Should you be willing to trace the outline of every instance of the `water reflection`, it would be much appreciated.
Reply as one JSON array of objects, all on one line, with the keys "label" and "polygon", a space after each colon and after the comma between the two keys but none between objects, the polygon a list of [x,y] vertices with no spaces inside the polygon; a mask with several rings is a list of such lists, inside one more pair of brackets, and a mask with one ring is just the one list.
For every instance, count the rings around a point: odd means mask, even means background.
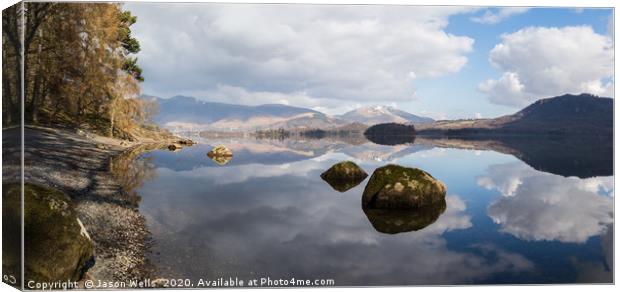
[{"label": "water reflection", "polygon": [[365,178],[361,178],[348,180],[339,180],[327,178],[322,176],[321,178],[335,190],[342,193],[347,191],[353,188],[358,185],[363,181],[365,180]]},{"label": "water reflection", "polygon": [[[344,153],[350,157],[363,161],[392,161],[421,151],[425,151],[436,147],[464,149],[490,150],[515,156],[537,170],[565,176],[576,176],[582,178],[613,175],[613,146],[611,138],[593,138],[586,142],[581,139],[568,137],[562,138],[526,137],[512,138],[500,137],[493,139],[466,139],[418,137],[410,141],[399,141],[397,137],[389,136],[383,138],[390,140],[376,143],[362,136],[355,138],[337,139],[333,137],[322,139],[219,139],[205,140],[199,145],[183,150],[184,154],[168,153],[156,161],[158,167],[165,167],[177,170],[188,170],[200,167],[218,166],[222,164],[235,165],[258,163],[273,165],[315,158],[330,153]],[[221,144],[227,145],[234,153],[241,153],[234,161],[223,161],[213,163],[200,157],[212,147]]]},{"label": "water reflection", "polygon": [[137,208],[141,200],[140,194],[137,190],[142,186],[144,182],[155,178],[157,174],[155,166],[153,162],[153,157],[148,156],[144,156],[144,153],[160,149],[165,146],[155,144],[144,144],[130,149],[115,157],[110,161],[109,166],[110,172],[120,184],[128,199],[128,202]]},{"label": "water reflection", "polygon": [[464,149],[491,150],[515,156],[530,166],[537,170],[567,177],[572,176],[583,178],[598,176],[613,176],[613,137],[582,137],[578,136],[554,137],[524,137],[498,137],[492,138],[488,137],[456,138],[436,138],[427,137],[417,138],[420,144],[438,147],[442,147]]},{"label": "water reflection", "polygon": [[251,139],[246,140],[238,139],[219,139],[215,140],[204,140],[199,144],[189,148],[184,148],[181,155],[171,152],[159,154],[155,163],[157,167],[163,167],[179,171],[190,170],[203,167],[212,167],[220,165],[204,158],[205,154],[215,145],[224,144],[236,154],[234,160],[226,162],[226,166],[258,163],[268,165],[275,165],[289,163],[316,158],[329,153],[342,153],[359,161],[391,161],[418,152],[428,150],[434,147],[426,145],[398,145],[392,146],[378,145],[368,141],[360,144],[348,144],[341,141],[335,141],[314,139],[308,140],[283,140]]},{"label": "water reflection", "polygon": [[601,240],[602,258],[597,261],[584,260],[577,257],[570,258],[577,272],[577,282],[592,283],[609,283],[613,282],[613,263],[614,265],[613,256],[613,224],[607,227],[606,232],[602,235]]},{"label": "water reflection", "polygon": [[565,177],[539,172],[524,164],[515,163],[499,164],[489,166],[487,174],[477,178],[478,184],[488,189],[496,189],[503,195],[488,206],[488,213],[494,222],[501,225],[501,231],[508,233],[525,240],[555,240],[566,242],[582,243],[591,237],[605,233],[613,221],[613,177],[597,177],[585,179],[580,179],[573,177]]},{"label": "water reflection", "polygon": [[[567,178],[538,171],[513,157],[489,151],[473,151],[442,148],[427,144],[385,146],[369,142],[354,144],[333,140],[264,140],[222,139],[208,141],[176,153],[157,151],[143,155],[156,169],[157,177],[146,182],[138,189],[143,198],[139,211],[145,215],[154,240],[151,259],[158,269],[157,275],[163,277],[203,278],[206,274],[214,277],[331,278],[339,285],[387,285],[428,284],[585,282],[608,278],[610,268],[600,264],[613,218],[611,178]],[[423,212],[413,213],[384,212],[359,208],[364,182],[350,188],[345,196],[335,196],[332,187],[321,180],[320,173],[341,160],[353,160],[369,173],[389,161],[407,166],[428,169],[448,186],[449,192],[444,203]],[[224,144],[235,153],[235,158],[224,167],[216,167],[205,155],[212,145]]]},{"label": "water reflection", "polygon": [[444,199],[435,204],[410,210],[390,209],[379,209],[363,207],[363,211],[374,228],[379,232],[389,234],[393,234],[420,230],[434,223],[446,209],[446,201]]},{"label": "water reflection", "polygon": [[365,137],[370,141],[376,144],[383,145],[387,145],[389,146],[407,144],[414,144],[415,140],[415,135],[366,135]]},{"label": "water reflection", "polygon": [[221,166],[228,164],[232,159],[232,156],[214,156],[209,158],[218,165]]}]

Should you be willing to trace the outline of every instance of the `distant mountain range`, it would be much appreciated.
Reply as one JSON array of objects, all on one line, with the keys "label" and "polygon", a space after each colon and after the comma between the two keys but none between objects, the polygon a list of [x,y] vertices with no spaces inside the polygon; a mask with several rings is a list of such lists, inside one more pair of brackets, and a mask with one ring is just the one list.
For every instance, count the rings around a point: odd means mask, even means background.
[{"label": "distant mountain range", "polygon": [[538,100],[515,114],[489,119],[438,121],[434,123],[416,126],[417,135],[466,136],[507,135],[598,135],[611,136],[613,132],[613,99],[586,94],[575,95],[567,94],[565,95]]},{"label": "distant mountain range", "polygon": [[351,128],[359,129],[365,126],[387,123],[414,124],[418,135],[462,136],[483,135],[582,134],[612,135],[613,131],[613,100],[609,98],[599,97],[588,94],[574,95],[568,94],[539,100],[514,114],[491,119],[478,119],[435,121],[429,118],[417,116],[395,108],[386,106],[362,107],[338,116],[332,116],[310,109],[279,104],[270,104],[251,106],[202,101],[191,97],[177,96],[166,99],[146,96],[142,98],[156,100],[159,105],[159,112],[154,118],[155,123],[174,131],[212,131],[245,132],[280,129],[293,130],[319,129],[336,131]]},{"label": "distant mountain range", "polygon": [[434,122],[432,118],[418,116],[389,106],[373,106],[369,107],[363,107],[353,110],[342,115],[336,116],[340,119],[351,122],[357,122],[369,125],[384,123],[419,124],[425,124]]},{"label": "distant mountain range", "polygon": [[192,97],[182,96],[176,96],[169,98],[161,98],[149,96],[142,96],[143,99],[155,100],[159,105],[159,113],[154,117],[154,121],[164,127],[174,131],[202,131],[206,130],[221,131],[249,131],[273,129],[299,130],[308,129],[322,129],[326,130],[347,128],[361,123],[369,126],[378,123],[394,122],[415,124],[432,122],[432,119],[418,116],[390,107],[383,106],[367,107],[357,109],[339,116],[332,116],[310,109],[279,104],[270,104],[251,106],[202,101]]}]

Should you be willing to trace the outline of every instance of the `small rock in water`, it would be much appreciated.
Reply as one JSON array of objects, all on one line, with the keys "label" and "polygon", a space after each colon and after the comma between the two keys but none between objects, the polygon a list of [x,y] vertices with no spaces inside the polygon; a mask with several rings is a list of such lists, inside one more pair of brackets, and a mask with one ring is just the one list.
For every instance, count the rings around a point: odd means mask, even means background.
[{"label": "small rock in water", "polygon": [[433,205],[445,199],[446,187],[442,182],[436,179],[426,172],[416,168],[411,168],[390,164],[375,170],[370,179],[363,193],[362,202],[363,207],[382,209],[407,209],[416,208]]},{"label": "small rock in water", "polygon": [[215,146],[212,150],[207,153],[207,156],[213,160],[213,161],[219,165],[224,165],[231,161],[233,155],[232,151],[225,146],[224,145]]},{"label": "small rock in water", "polygon": [[175,144],[171,144],[168,146],[168,150],[173,151],[179,150],[183,147],[182,146]]},{"label": "small rock in water", "polygon": [[343,161],[335,164],[326,171],[321,174],[321,178],[325,181],[334,189],[340,192],[344,192],[356,186],[364,180],[368,176],[366,172],[353,162],[349,161]]},{"label": "small rock in water", "polygon": [[220,145],[215,147],[210,151],[206,154],[211,158],[216,157],[231,157],[233,156],[232,151],[225,146],[224,145]]},{"label": "small rock in water", "polygon": [[182,139],[177,142],[177,143],[181,145],[184,145],[191,146],[198,143],[196,143],[196,142],[190,139]]}]

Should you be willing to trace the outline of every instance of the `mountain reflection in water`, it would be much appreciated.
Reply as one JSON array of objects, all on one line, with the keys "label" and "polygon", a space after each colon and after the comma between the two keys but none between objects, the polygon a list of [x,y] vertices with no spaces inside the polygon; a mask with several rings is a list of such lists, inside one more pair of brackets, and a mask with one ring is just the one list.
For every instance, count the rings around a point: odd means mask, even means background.
[{"label": "mountain reflection in water", "polygon": [[[134,189],[142,198],[138,208],[146,218],[153,237],[151,261],[157,268],[157,276],[197,279],[209,275],[215,277],[330,278],[340,285],[464,284],[473,283],[584,283],[612,281],[613,173],[604,162],[612,158],[604,143],[592,145],[558,143],[564,147],[545,155],[559,145],[555,142],[530,142],[434,140],[417,138],[414,144],[387,146],[367,142],[352,144],[335,139],[283,140],[233,139],[199,141],[199,145],[178,152],[154,151],[142,155],[134,161],[147,160],[155,171]],[[362,210],[361,195],[368,179],[337,196],[331,186],[321,180],[320,173],[341,160],[352,160],[369,173],[388,163],[424,169],[447,185],[446,204],[428,212],[399,214],[391,211]],[[216,166],[205,153],[220,143],[233,150],[235,158],[224,166]],[[582,153],[593,147],[599,151]]]}]

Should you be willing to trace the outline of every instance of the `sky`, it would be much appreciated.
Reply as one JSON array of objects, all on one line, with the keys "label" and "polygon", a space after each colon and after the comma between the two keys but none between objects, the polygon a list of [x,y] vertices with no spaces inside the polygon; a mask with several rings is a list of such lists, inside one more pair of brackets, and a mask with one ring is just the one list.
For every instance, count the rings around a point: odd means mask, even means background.
[{"label": "sky", "polygon": [[590,93],[600,96],[613,97],[614,77],[613,9],[554,8],[362,5],[242,4],[186,3],[135,3],[126,3],[124,7],[139,18],[131,31],[141,43],[142,50],[137,56],[144,73],[143,94],[167,98],[176,95],[192,96],[202,100],[249,105],[277,103],[310,108],[330,114],[340,114],[364,106],[387,105],[435,119],[490,118],[513,113],[539,99],[570,93]]}]

